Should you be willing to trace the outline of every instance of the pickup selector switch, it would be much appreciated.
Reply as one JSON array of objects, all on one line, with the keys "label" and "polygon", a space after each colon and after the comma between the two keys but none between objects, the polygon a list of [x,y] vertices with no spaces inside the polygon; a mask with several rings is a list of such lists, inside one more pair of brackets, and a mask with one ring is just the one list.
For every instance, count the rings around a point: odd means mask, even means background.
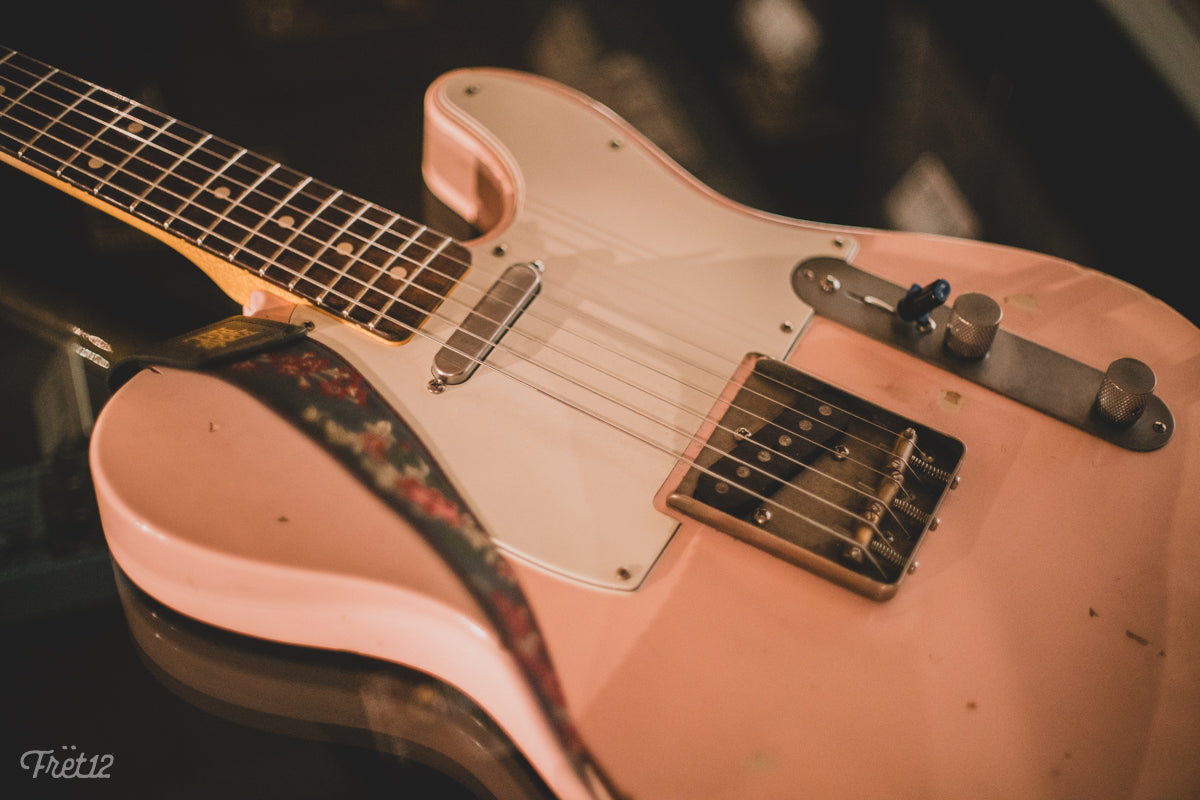
[{"label": "pickup selector switch", "polygon": [[952,353],[963,358],[978,359],[986,355],[993,342],[1002,317],[1002,311],[998,303],[989,296],[979,293],[968,293],[959,296],[953,304],[948,323],[944,342],[947,349]]},{"label": "pickup selector switch", "polygon": [[1096,410],[1103,419],[1115,425],[1126,427],[1131,425],[1140,418],[1156,386],[1156,376],[1151,368],[1139,360],[1132,358],[1121,358],[1112,362],[1104,374],[1096,400]]}]

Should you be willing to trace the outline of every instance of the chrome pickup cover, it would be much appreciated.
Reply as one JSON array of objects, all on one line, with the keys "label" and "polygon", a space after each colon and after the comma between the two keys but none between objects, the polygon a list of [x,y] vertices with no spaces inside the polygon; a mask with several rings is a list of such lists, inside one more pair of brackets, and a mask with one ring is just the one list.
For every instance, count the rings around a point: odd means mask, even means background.
[{"label": "chrome pickup cover", "polygon": [[961,442],[765,356],[752,354],[744,360],[729,388],[665,486],[665,506],[879,601],[891,597],[911,565],[926,532],[936,525],[936,513],[947,490],[953,487],[965,449]]},{"label": "chrome pickup cover", "polygon": [[472,375],[540,290],[542,266],[537,261],[511,265],[490,288],[434,357],[432,371],[437,381],[450,385],[462,383]]}]

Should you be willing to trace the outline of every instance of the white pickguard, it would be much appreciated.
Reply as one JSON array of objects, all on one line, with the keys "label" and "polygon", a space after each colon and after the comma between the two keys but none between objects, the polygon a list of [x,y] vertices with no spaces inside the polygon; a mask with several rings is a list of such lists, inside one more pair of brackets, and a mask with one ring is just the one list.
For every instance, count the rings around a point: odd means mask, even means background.
[{"label": "white pickguard", "polygon": [[[730,213],[731,204],[680,182],[651,151],[612,139],[611,131],[569,97],[531,89],[498,73],[453,76],[441,88],[446,104],[520,167],[516,215],[511,225],[474,246],[474,266],[423,333],[406,346],[388,348],[311,310],[297,316],[317,324],[316,336],[352,358],[409,420],[419,422],[423,436],[505,549],[552,570],[597,586],[635,589],[672,535],[676,522],[654,510],[650,501],[747,351],[785,355],[812,312],[790,289],[789,276],[796,263],[815,254],[848,256],[854,244],[830,232],[753,212]],[[470,380],[434,395],[427,389],[433,357],[446,337],[508,265],[534,259],[544,264],[543,291]]]}]

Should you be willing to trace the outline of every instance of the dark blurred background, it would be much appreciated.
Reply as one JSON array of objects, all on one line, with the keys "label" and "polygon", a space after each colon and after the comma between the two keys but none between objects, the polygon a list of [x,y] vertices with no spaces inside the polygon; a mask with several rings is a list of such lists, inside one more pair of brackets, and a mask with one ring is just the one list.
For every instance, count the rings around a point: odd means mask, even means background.
[{"label": "dark blurred background", "polygon": [[[1200,308],[1190,277],[1199,265],[1190,245],[1200,206],[1200,0],[1011,0],[1007,2],[824,0],[528,0],[506,3],[465,0],[113,0],[28,3],[4,11],[1,43],[122,93],[412,218],[444,218],[419,180],[423,90],[438,74],[459,66],[495,65],[538,72],[573,85],[617,110],[706,183],[739,201],[785,215],[821,221],[962,235],[1048,252],[1117,275],[1162,298],[1196,322]],[[102,362],[237,311],[178,254],[12,169],[0,172],[0,365],[0,620],[6,635],[0,699],[6,737],[0,755],[0,787],[31,790],[16,761],[24,749],[64,745],[158,754],[163,726],[211,758],[192,763],[179,747],[159,756],[178,759],[181,784],[213,769],[212,787],[230,788],[248,780],[260,797],[272,771],[312,767],[312,752],[282,740],[254,739],[232,769],[228,751],[246,729],[220,726],[161,688],[134,654],[115,596],[86,471],[86,437],[105,396]],[[341,774],[334,768],[307,781],[313,797]]]}]

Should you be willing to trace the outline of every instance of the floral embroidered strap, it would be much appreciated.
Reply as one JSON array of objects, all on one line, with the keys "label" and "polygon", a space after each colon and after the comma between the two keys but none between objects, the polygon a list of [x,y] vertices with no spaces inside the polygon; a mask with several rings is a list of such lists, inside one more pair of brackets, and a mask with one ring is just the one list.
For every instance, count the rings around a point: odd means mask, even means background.
[{"label": "floral embroidered strap", "polygon": [[[237,316],[167,343],[156,352],[117,366],[124,380],[134,368],[156,363],[205,368],[251,394],[307,434],[414,527],[464,582],[491,620],[507,649],[516,658],[565,750],[585,784],[602,796],[618,796],[586,749],[572,721],[545,642],[509,562],[500,553],[421,441],[362,375],[335,352],[303,335],[303,328]],[[258,341],[240,350],[236,343],[246,344],[252,337],[242,331],[252,328],[275,340],[268,345]],[[220,339],[228,340],[229,348],[209,346]],[[204,350],[192,359],[186,350]]]}]

